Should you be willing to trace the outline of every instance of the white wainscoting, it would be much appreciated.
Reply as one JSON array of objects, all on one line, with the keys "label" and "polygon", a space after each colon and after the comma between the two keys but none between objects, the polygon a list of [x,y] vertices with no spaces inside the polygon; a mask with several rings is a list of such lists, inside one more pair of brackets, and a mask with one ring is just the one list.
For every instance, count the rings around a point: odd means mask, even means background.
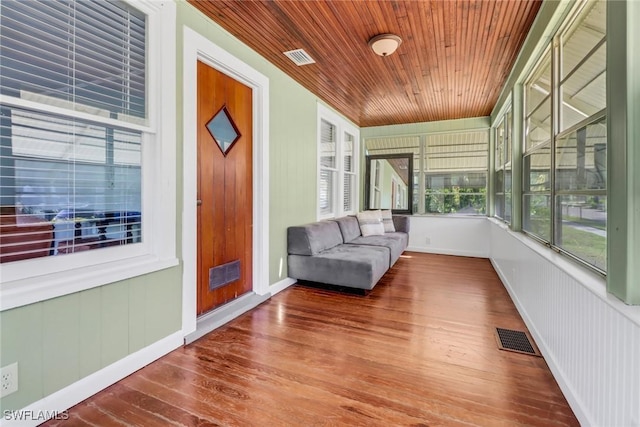
[{"label": "white wainscoting", "polygon": [[640,427],[640,306],[628,306],[605,292],[605,280],[518,233],[513,233],[496,220],[488,219],[490,239],[490,259],[527,325],[568,401],[583,426]]},{"label": "white wainscoting", "polygon": [[410,225],[409,242],[407,250],[411,251],[487,258],[489,257],[489,229],[486,217],[455,216],[415,215],[410,217]]}]

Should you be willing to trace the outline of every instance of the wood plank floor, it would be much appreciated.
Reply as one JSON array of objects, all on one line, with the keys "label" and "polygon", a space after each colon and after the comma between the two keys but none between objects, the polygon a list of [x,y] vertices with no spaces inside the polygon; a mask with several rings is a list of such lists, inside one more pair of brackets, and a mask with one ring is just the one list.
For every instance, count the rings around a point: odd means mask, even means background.
[{"label": "wood plank floor", "polygon": [[190,345],[173,352],[69,410],[69,420],[50,422],[49,426],[166,426],[205,426],[222,425],[245,426],[569,426],[579,425],[542,358],[498,350],[494,336],[495,327],[525,330],[525,326],[488,260],[407,252],[366,297],[294,285],[263,304]]}]

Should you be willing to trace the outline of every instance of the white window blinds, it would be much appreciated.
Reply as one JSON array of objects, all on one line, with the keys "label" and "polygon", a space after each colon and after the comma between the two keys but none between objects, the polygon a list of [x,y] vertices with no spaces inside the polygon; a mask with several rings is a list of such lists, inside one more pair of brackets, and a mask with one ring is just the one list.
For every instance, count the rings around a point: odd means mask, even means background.
[{"label": "white window blinds", "polygon": [[129,121],[146,118],[146,85],[145,81],[146,57],[146,34],[145,15],[121,2],[100,1],[28,1],[3,0],[1,14],[0,83],[2,94],[97,115]]},{"label": "white window blinds", "polygon": [[144,135],[140,125],[147,125],[146,38],[146,18],[144,14],[120,1],[25,1],[3,0],[0,10],[0,92],[3,96],[0,108],[0,179],[2,218],[0,261],[7,262],[139,242],[142,235],[141,154]]}]

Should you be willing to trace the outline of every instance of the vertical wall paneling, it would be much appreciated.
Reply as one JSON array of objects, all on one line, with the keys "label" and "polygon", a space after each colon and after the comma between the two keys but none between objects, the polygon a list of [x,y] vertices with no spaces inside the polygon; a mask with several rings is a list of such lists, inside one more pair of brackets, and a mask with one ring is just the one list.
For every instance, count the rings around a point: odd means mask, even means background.
[{"label": "vertical wall paneling", "polygon": [[534,250],[531,242],[523,235],[514,233],[495,221],[489,220],[492,262],[520,312],[578,418],[583,425],[604,426],[640,426],[640,307],[627,306],[606,292],[603,278],[592,275],[547,249]]}]

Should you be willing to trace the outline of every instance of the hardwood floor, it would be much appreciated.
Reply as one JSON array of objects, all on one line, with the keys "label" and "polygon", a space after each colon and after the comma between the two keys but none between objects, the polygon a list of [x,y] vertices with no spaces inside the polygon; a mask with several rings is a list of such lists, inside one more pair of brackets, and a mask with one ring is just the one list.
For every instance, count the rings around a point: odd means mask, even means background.
[{"label": "hardwood floor", "polygon": [[240,426],[522,426],[572,426],[579,425],[542,358],[498,350],[494,336],[495,327],[525,330],[525,326],[488,260],[407,252],[366,297],[295,285],[254,309],[190,345],[173,352],[71,409],[67,421],[49,422],[50,426],[96,425],[181,426],[235,425]]}]

